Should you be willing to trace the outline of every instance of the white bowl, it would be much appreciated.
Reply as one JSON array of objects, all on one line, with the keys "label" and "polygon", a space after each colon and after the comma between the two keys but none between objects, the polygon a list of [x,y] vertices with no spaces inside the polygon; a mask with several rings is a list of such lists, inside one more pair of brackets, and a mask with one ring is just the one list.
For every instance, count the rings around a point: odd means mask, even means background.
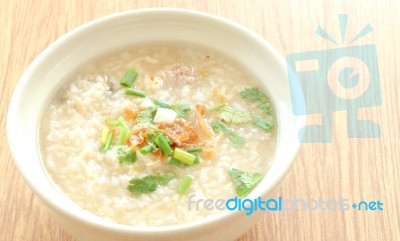
[{"label": "white bowl", "polygon": [[239,61],[261,80],[273,102],[277,114],[278,124],[278,140],[276,156],[263,180],[251,194],[249,198],[261,197],[268,198],[291,167],[300,146],[296,133],[305,120],[296,118],[292,115],[290,94],[284,60],[264,39],[234,22],[215,16],[200,12],[178,9],[145,9],[125,12],[101,18],[86,24],[68,33],[53,43],[36,58],[22,76],[14,92],[9,108],[7,123],[7,132],[9,143],[15,164],[27,183],[47,206],[60,226],[80,241],[177,240],[209,241],[207,240],[233,240],[250,228],[259,218],[262,213],[258,212],[248,217],[244,212],[234,212],[226,211],[202,220],[185,224],[162,227],[137,227],[112,223],[89,213],[83,212],[56,189],[46,174],[39,155],[38,128],[43,113],[51,100],[70,75],[81,66],[97,56],[118,49],[139,43],[168,41],[199,44],[226,54]]}]

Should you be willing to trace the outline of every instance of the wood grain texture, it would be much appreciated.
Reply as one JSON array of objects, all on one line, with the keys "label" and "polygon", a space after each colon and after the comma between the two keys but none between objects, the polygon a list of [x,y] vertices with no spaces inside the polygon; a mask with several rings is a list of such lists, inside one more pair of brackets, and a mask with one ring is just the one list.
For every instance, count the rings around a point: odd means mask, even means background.
[{"label": "wood grain texture", "polygon": [[360,117],[377,121],[381,127],[381,139],[348,139],[346,133],[346,111],[334,113],[333,131],[334,137],[331,144],[304,144],[292,169],[283,182],[278,194],[285,198],[322,199],[347,199],[351,201],[380,200],[384,203],[384,211],[319,211],[267,212],[261,221],[238,240],[245,241],[277,240],[281,241],[364,240],[385,241],[400,240],[400,199],[399,195],[400,173],[400,98],[399,55],[400,1],[377,1],[326,1],[310,0],[306,1],[288,0],[275,1],[269,0],[200,1],[168,0],[113,0],[30,0],[7,1],[0,0],[0,97],[0,241],[75,241],[70,236],[60,229],[48,215],[41,202],[24,183],[13,164],[7,144],[5,126],[8,104],[18,79],[29,64],[45,47],[65,33],[90,20],[113,13],[131,9],[150,7],[174,7],[195,9],[219,15],[240,23],[264,37],[284,55],[291,53],[327,49],[336,47],[313,33],[319,24],[335,37],[340,36],[336,14],[349,13],[349,24],[348,33],[353,35],[367,23],[371,24],[374,31],[357,42],[357,44],[376,44],[383,102],[381,106],[359,110]]}]

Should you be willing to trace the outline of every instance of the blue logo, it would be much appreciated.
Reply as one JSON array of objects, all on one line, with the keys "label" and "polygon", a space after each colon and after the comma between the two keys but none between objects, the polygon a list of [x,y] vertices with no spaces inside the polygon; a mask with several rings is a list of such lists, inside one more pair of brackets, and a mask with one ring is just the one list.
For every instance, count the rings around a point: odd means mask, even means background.
[{"label": "blue logo", "polygon": [[[287,67],[288,71],[293,110],[294,115],[308,115],[317,114],[321,116],[321,123],[317,125],[308,125],[299,130],[298,134],[300,142],[311,143],[328,143],[332,141],[333,112],[347,110],[347,137],[352,138],[379,138],[381,134],[379,124],[370,120],[360,119],[357,114],[358,109],[380,106],[382,102],[377,58],[375,45],[371,44],[354,46],[350,46],[354,42],[372,31],[372,25],[368,24],[348,42],[349,46],[337,48],[291,54],[287,56]],[[341,36],[341,45],[345,46],[345,41],[347,21],[347,14],[338,14]],[[333,44],[339,45],[328,33],[319,26],[315,33]]]},{"label": "blue logo", "polygon": [[246,198],[242,199],[237,197],[231,198],[227,200],[221,199],[214,200],[214,199],[203,198],[195,199],[197,195],[193,194],[188,197],[188,210],[203,211],[203,210],[210,211],[222,211],[226,210],[233,211],[245,211],[247,217],[257,211],[262,211],[264,212],[269,211],[274,212],[281,211],[295,211],[300,210],[313,211],[317,210],[324,211],[347,211],[351,210],[360,211],[384,211],[384,203],[380,200],[352,202],[348,199],[341,198],[339,199],[324,199],[320,198],[316,199],[288,198],[284,198],[280,196],[276,198],[263,199],[261,196],[254,199],[250,199]]}]

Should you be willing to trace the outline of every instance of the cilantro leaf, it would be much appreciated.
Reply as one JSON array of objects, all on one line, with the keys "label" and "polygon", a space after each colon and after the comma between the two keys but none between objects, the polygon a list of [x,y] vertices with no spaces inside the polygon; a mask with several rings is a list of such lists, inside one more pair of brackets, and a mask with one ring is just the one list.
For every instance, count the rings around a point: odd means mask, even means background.
[{"label": "cilantro leaf", "polygon": [[142,178],[134,178],[129,181],[128,190],[130,192],[134,195],[139,196],[140,194],[154,192],[158,187],[159,186],[164,186],[174,179],[174,174],[170,173],[162,175],[161,174],[153,175],[146,176]]},{"label": "cilantro leaf", "polygon": [[135,163],[137,160],[137,156],[136,151],[129,150],[125,150],[121,148],[119,148],[118,151],[118,158],[121,165],[129,165]]},{"label": "cilantro leaf", "polygon": [[251,121],[252,119],[250,112],[246,111],[240,111],[236,110],[231,107],[224,105],[216,107],[216,108],[212,109],[218,113],[218,118],[222,120],[227,123],[231,123],[238,124],[245,123]]},{"label": "cilantro leaf", "polygon": [[136,123],[140,126],[146,126],[151,123],[153,119],[157,109],[157,107],[151,107],[138,113],[138,115],[136,119]]},{"label": "cilantro leaf", "polygon": [[269,115],[273,114],[272,113],[272,108],[271,103],[268,97],[268,96],[263,93],[257,88],[253,87],[255,88],[247,88],[240,92],[240,94],[244,100],[245,99],[254,102],[258,102],[260,103],[258,106],[259,108]]},{"label": "cilantro leaf", "polygon": [[265,102],[260,104],[258,107],[262,110],[269,115],[272,115],[272,107],[270,102],[268,101]]},{"label": "cilantro leaf", "polygon": [[212,128],[214,131],[218,131],[224,134],[228,135],[228,137],[232,143],[235,148],[238,148],[242,146],[246,143],[245,139],[238,134],[230,128],[220,121],[217,121],[212,124]]},{"label": "cilantro leaf", "polygon": [[273,127],[274,127],[272,123],[266,120],[265,120],[259,116],[258,115],[255,119],[254,124],[259,127],[266,131],[267,132],[268,132],[272,131]]},{"label": "cilantro leaf", "polygon": [[187,117],[191,109],[189,105],[185,103],[181,104],[175,104],[171,106],[171,110],[172,109],[177,113],[178,117]]},{"label": "cilantro leaf", "polygon": [[255,88],[247,88],[240,92],[240,94],[244,99],[255,102],[268,100],[268,97],[257,88],[253,87]]},{"label": "cilantro leaf", "polygon": [[238,169],[232,168],[233,169],[227,171],[232,180],[237,194],[239,197],[243,197],[249,194],[262,179],[262,175],[258,173],[247,173],[242,171]]}]

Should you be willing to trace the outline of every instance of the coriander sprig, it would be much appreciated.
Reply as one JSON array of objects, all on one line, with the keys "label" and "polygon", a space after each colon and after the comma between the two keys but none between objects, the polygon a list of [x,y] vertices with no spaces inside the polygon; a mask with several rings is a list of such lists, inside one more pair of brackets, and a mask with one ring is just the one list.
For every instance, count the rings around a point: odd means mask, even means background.
[{"label": "coriander sprig", "polygon": [[227,135],[230,140],[235,148],[238,148],[242,146],[246,143],[245,139],[242,137],[237,133],[226,125],[220,121],[217,121],[212,124],[213,131],[217,131]]},{"label": "coriander sprig", "polygon": [[239,111],[232,108],[224,104],[225,105],[218,106],[213,108],[212,111],[216,112],[219,119],[227,123],[240,124],[248,122],[250,122],[252,119],[250,112],[246,111]]},{"label": "coriander sprig", "polygon": [[262,110],[269,115],[273,114],[272,113],[272,108],[271,103],[268,97],[268,96],[261,92],[258,88],[254,87],[252,88],[247,88],[240,92],[240,96],[241,95],[243,99],[250,100],[248,101],[259,103],[258,107]]},{"label": "coriander sprig", "polygon": [[249,194],[262,179],[262,175],[258,173],[247,173],[238,169],[234,168],[232,168],[232,169],[228,171],[228,173],[232,180],[237,194],[239,197],[243,197]]},{"label": "coriander sprig", "polygon": [[142,178],[134,178],[129,181],[128,190],[130,192],[135,196],[139,196],[140,194],[153,192],[160,186],[164,186],[166,185],[175,178],[174,174],[170,173],[166,173],[168,174],[162,174],[152,175],[146,176]]}]

